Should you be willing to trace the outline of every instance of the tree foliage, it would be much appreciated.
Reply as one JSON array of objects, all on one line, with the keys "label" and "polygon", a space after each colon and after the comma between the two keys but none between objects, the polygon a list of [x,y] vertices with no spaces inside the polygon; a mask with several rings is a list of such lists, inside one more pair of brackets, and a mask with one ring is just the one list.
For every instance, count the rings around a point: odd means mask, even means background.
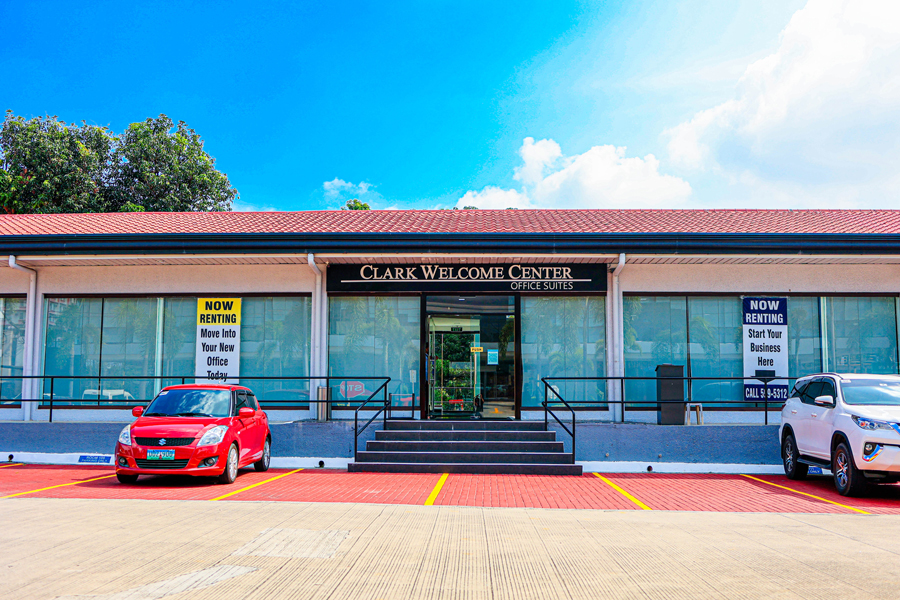
[{"label": "tree foliage", "polygon": [[0,133],[0,210],[8,214],[145,211],[229,211],[238,194],[225,175],[215,168],[215,160],[204,151],[201,137],[181,121],[176,125],[165,115],[130,125],[122,134],[117,135],[104,126],[68,124],[54,116],[26,119],[7,111]]},{"label": "tree foliage", "polygon": [[362,202],[355,198],[347,200],[345,206],[341,207],[341,210],[370,210],[369,204]]}]

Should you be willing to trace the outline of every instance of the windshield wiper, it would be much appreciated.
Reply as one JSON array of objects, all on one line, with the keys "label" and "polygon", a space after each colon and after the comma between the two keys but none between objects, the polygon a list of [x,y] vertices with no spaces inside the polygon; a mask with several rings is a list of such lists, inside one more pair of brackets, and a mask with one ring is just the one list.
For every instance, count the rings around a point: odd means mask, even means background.
[{"label": "windshield wiper", "polygon": [[175,416],[185,416],[190,417],[195,416],[208,417],[212,417],[214,416],[206,413],[198,412],[178,412],[180,413],[175,413]]},{"label": "windshield wiper", "polygon": [[159,412],[149,412],[147,413],[143,413],[142,417],[143,416],[169,416],[168,414]]}]

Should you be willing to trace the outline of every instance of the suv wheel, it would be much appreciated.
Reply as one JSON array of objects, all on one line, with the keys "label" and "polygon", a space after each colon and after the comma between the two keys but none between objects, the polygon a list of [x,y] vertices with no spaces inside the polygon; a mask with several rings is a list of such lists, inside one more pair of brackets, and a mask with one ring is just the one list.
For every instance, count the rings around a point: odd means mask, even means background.
[{"label": "suv wheel", "polygon": [[799,454],[794,437],[792,433],[788,433],[785,437],[782,446],[782,454],[784,471],[787,477],[792,480],[800,480],[805,479],[808,473],[808,465],[804,464],[798,462]]},{"label": "suv wheel", "polygon": [[832,460],[832,471],[834,475],[835,486],[839,494],[846,496],[857,496],[862,495],[865,491],[867,486],[864,475],[856,467],[847,443],[842,442],[834,449]]}]

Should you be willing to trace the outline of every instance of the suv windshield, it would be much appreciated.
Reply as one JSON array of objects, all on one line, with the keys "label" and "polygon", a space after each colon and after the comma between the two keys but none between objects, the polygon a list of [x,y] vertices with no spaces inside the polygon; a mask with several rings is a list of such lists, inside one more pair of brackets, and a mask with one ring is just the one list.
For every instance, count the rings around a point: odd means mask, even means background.
[{"label": "suv windshield", "polygon": [[169,416],[228,417],[229,413],[231,392],[227,390],[181,389],[173,389],[171,390],[164,390],[156,397],[143,414],[145,416]]},{"label": "suv windshield", "polygon": [[900,381],[893,379],[864,379],[848,380],[841,380],[841,385],[844,401],[850,405],[877,405],[900,406]]}]

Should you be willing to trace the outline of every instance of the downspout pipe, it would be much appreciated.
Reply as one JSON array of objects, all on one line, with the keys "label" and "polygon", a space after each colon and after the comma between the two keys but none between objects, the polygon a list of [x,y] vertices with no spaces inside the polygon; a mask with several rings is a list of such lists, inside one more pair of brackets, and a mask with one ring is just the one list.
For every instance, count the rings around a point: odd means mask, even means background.
[{"label": "downspout pipe", "polygon": [[[620,253],[617,264],[612,273],[612,298],[613,302],[612,319],[613,330],[610,338],[613,344],[613,376],[620,377],[624,376],[624,370],[621,362],[624,350],[623,306],[619,281],[619,276],[626,263],[626,253]],[[621,402],[624,398],[620,397],[620,390],[624,389],[621,383],[616,389],[616,399]],[[621,403],[616,406],[619,419],[624,413],[624,407]]]},{"label": "downspout pipe", "polygon": [[[35,324],[36,305],[37,271],[19,264],[15,255],[9,255],[9,266],[14,269],[28,273],[30,278],[26,309],[26,320],[25,343],[23,365],[23,375],[29,376],[34,374],[34,355],[36,323]],[[28,421],[32,420],[32,402],[24,402],[26,398],[36,398],[39,387],[34,379],[23,380],[22,389],[23,420]]]},{"label": "downspout pipe", "polygon": [[[321,355],[321,324],[322,302],[322,272],[316,263],[314,253],[308,253],[307,257],[309,266],[316,275],[315,290],[313,297],[312,316],[312,321],[311,325],[313,348],[313,357],[310,362],[311,376],[317,376],[322,375],[321,370],[322,360]],[[316,403],[316,414],[318,418],[322,414],[323,407]],[[316,394],[315,398],[318,399],[318,391],[311,384],[310,395]],[[321,382],[317,382],[315,386],[317,389]]]}]

